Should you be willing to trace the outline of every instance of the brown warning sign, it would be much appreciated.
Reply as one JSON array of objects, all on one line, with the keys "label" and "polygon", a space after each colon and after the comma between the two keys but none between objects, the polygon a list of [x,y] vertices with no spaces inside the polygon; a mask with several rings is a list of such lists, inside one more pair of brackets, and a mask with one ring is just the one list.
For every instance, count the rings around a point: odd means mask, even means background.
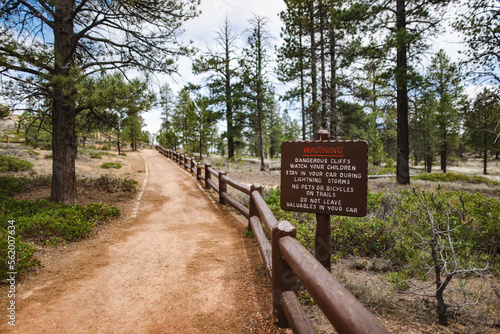
[{"label": "brown warning sign", "polygon": [[366,141],[302,141],[298,142],[283,142],[281,149],[281,206],[282,210],[360,217],[365,216],[367,211],[368,145]]}]

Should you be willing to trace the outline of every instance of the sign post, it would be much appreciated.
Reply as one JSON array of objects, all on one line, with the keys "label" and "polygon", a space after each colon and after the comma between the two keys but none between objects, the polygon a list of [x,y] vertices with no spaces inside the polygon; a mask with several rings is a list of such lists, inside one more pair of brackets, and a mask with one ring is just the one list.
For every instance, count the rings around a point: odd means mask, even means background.
[{"label": "sign post", "polygon": [[281,172],[281,208],[286,211],[296,211],[316,213],[317,226],[315,242],[315,258],[330,271],[331,228],[330,221],[330,215],[356,216],[361,217],[366,215],[367,205],[368,145],[366,141],[332,141],[328,132],[321,129],[316,135],[316,141],[283,142],[282,147]]},{"label": "sign post", "polygon": [[[327,270],[331,272],[331,226],[330,222],[332,217],[328,214],[316,213],[316,220],[315,249],[315,257]],[[316,134],[316,140],[323,141],[328,141],[330,138],[330,133],[325,130],[319,130]]]}]

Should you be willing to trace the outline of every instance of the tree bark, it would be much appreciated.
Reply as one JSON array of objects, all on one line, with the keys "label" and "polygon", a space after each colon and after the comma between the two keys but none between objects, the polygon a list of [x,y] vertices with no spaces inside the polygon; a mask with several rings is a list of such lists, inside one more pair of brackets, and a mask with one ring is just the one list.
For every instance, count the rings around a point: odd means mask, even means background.
[{"label": "tree bark", "polygon": [[228,26],[226,23],[225,44],[225,84],[226,106],[227,134],[228,146],[228,159],[231,159],[234,155],[235,148],[234,147],[234,140],[233,117],[232,92],[230,68],[230,42],[229,37]]},{"label": "tree bark", "polygon": [[410,184],[409,167],[409,145],[408,102],[407,63],[407,44],[405,35],[406,27],[406,21],[405,0],[397,0],[397,12],[396,25],[398,37],[397,38],[397,58],[396,73],[397,95],[397,182],[400,184]]},{"label": "tree bark", "polygon": [[441,168],[444,174],[445,173],[447,172],[447,142],[445,137],[441,153]]},{"label": "tree bark", "polygon": [[[485,130],[483,133],[484,156],[483,159],[483,175],[487,175],[487,162],[488,158],[487,153],[487,134]],[[484,128],[486,129],[486,125]]]},{"label": "tree bark", "polygon": [[54,96],[53,105],[53,130],[52,137],[53,159],[53,171],[51,191],[50,197],[52,201],[70,204],[77,204],[77,197],[75,163],[77,153],[75,128],[76,124],[76,112],[74,96],[76,92],[72,76],[74,68],[74,25],[72,15],[75,0],[60,0],[55,2],[54,35],[54,45],[55,63],[53,83]]},{"label": "tree bark", "polygon": [[300,34],[299,38],[300,48],[300,88],[301,107],[302,127],[302,140],[306,141],[306,125],[305,102],[305,84],[304,63],[303,44],[302,37],[303,33],[302,30],[302,26],[301,26],[299,34]]},{"label": "tree bark", "polygon": [[325,24],[325,13],[322,0],[319,4],[320,20],[320,48],[321,80],[321,120],[320,124],[322,129],[327,129],[326,104],[327,99],[326,84],[326,69],[325,62],[326,64],[325,56],[326,58],[325,51],[325,40],[324,36]]},{"label": "tree bark", "polygon": [[332,25],[330,28],[330,79],[331,83],[330,96],[330,128],[331,138],[335,139],[339,137],[340,119],[337,108],[337,68],[336,45],[337,38],[336,40],[335,28]]},{"label": "tree bark", "polygon": [[310,43],[311,43],[310,49],[311,55],[311,84],[312,98],[311,105],[313,129],[313,135],[319,130],[318,111],[317,85],[317,57],[316,52],[315,29],[315,25],[314,18],[315,20],[314,9],[314,0],[309,0],[308,4],[309,14]]}]

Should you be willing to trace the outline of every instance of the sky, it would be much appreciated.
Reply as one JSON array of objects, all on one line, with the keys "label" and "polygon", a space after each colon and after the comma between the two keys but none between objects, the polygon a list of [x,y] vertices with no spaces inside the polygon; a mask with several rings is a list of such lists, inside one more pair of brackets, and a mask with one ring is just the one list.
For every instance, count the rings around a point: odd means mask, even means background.
[{"label": "sky", "polygon": [[[187,21],[183,26],[184,32],[180,39],[185,42],[193,41],[194,45],[202,52],[210,48],[214,50],[216,34],[224,23],[226,15],[231,25],[232,32],[239,35],[241,43],[246,40],[247,30],[250,26],[248,21],[255,15],[268,18],[267,29],[275,39],[273,45],[281,43],[279,37],[282,25],[278,14],[287,7],[283,0],[202,0],[199,8],[202,12],[197,18]],[[199,83],[202,77],[193,75],[191,68],[191,60],[187,58],[181,58],[179,62],[179,72],[183,77],[158,76],[154,85],[156,90],[167,82],[176,94],[187,82]],[[429,51],[427,58],[422,63],[428,62],[434,53],[443,48],[451,59],[455,61],[459,59],[459,51],[463,46],[458,43],[459,37],[449,27],[447,31],[443,30],[435,40],[433,46]],[[157,108],[142,115],[146,123],[146,130],[153,134],[159,131],[161,122],[161,110]],[[472,87],[466,90],[471,95],[475,95]],[[278,95],[283,88],[278,87]],[[294,117],[293,111],[290,116]]]}]

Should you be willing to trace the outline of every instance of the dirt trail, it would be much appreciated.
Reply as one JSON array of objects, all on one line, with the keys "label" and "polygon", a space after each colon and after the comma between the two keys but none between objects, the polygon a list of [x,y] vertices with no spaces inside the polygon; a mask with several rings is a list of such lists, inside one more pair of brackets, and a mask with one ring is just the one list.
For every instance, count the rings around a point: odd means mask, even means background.
[{"label": "dirt trail", "polygon": [[37,333],[263,333],[280,332],[272,325],[270,288],[255,246],[250,239],[243,236],[246,227],[227,211],[222,210],[205,195],[191,176],[153,150],[143,150],[147,166],[147,181],[136,217],[125,220],[117,226],[104,229],[96,237],[69,251],[55,263],[49,263],[34,279],[18,283],[16,322],[16,328],[9,327],[5,318],[0,325],[0,332]]}]

